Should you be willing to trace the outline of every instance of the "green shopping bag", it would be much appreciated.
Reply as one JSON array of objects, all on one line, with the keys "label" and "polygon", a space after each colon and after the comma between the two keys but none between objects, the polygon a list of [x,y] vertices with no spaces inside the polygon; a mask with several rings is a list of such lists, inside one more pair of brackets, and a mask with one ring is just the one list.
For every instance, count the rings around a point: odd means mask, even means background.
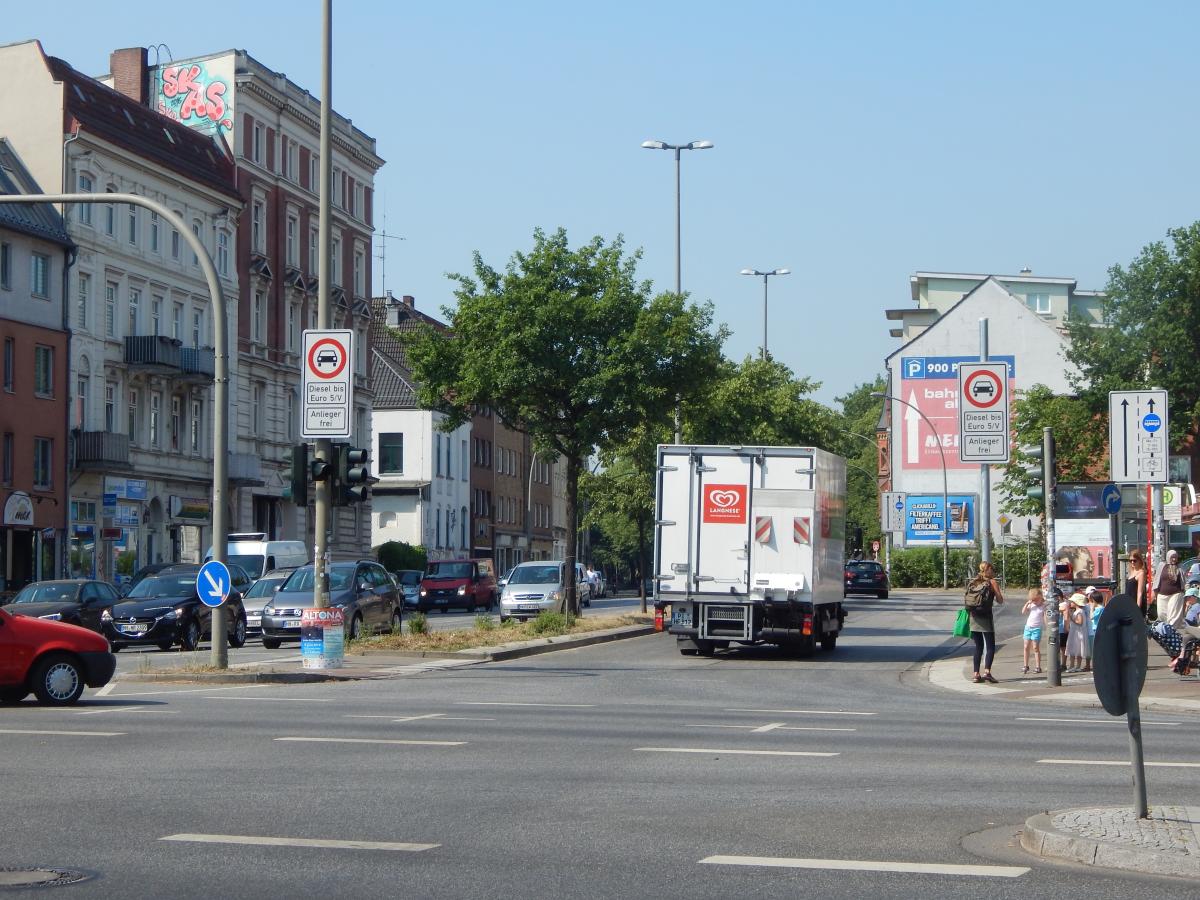
[{"label": "green shopping bag", "polygon": [[969,612],[965,607],[959,610],[953,632],[954,636],[965,638],[970,637],[970,616]]}]

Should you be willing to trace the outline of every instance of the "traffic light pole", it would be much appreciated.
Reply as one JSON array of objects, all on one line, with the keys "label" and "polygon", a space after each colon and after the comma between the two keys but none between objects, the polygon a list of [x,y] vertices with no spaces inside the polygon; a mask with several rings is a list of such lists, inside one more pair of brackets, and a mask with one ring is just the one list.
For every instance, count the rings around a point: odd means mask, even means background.
[{"label": "traffic light pole", "polygon": [[1056,471],[1055,448],[1052,428],[1046,426],[1043,430],[1043,485],[1044,489],[1047,557],[1046,567],[1047,575],[1047,586],[1044,592],[1045,601],[1044,605],[1046,626],[1048,633],[1048,645],[1049,657],[1047,669],[1047,684],[1056,687],[1061,685],[1060,657],[1059,650],[1060,624],[1058,604],[1055,597],[1056,579],[1056,553],[1054,512],[1056,492]]},{"label": "traffic light pole", "polygon": [[[980,467],[980,493],[978,509],[981,537],[981,562],[992,563],[991,539],[991,479],[990,464],[984,462]],[[988,318],[979,318],[980,362],[988,362],[989,357],[988,336]],[[1007,390],[1009,386],[1005,385],[1000,390]],[[959,403],[964,402],[960,396]]]},{"label": "traffic light pole", "polygon": [[[331,311],[330,306],[332,269],[331,248],[331,231],[332,141],[331,136],[332,70],[332,0],[322,0],[322,91],[320,111],[319,231],[318,276],[318,329],[331,329]],[[330,602],[327,571],[331,500],[331,477],[316,481],[314,495],[314,605],[318,608],[327,608]],[[319,439],[316,443],[316,458],[331,462],[331,439]]]}]

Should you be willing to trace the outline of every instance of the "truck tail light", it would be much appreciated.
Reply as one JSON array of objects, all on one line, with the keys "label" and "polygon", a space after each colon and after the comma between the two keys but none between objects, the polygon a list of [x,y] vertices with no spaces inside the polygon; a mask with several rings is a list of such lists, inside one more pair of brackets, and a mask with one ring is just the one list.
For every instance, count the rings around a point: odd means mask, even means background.
[{"label": "truck tail light", "polygon": [[662,632],[664,625],[664,617],[663,608],[659,606],[655,608],[654,628],[655,632]]},{"label": "truck tail light", "polygon": [[805,636],[810,636],[813,632],[813,618],[811,614],[806,614],[803,619],[802,628],[802,634]]}]

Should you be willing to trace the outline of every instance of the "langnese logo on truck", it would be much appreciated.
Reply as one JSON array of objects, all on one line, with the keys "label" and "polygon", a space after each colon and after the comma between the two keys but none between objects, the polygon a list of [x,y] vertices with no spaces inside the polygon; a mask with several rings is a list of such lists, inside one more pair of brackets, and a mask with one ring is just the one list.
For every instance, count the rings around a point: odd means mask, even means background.
[{"label": "langnese logo on truck", "polygon": [[702,522],[709,523],[745,524],[747,520],[747,486],[738,484],[709,484],[703,488],[703,507]]}]

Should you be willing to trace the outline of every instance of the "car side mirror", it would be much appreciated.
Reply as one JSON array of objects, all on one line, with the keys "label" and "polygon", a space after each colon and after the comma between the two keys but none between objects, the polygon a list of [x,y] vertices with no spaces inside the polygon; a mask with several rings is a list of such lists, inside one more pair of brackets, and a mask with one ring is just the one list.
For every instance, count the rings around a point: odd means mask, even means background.
[{"label": "car side mirror", "polygon": [[358,588],[360,592],[363,591],[368,591],[372,589],[372,585],[364,580],[360,582]]}]

